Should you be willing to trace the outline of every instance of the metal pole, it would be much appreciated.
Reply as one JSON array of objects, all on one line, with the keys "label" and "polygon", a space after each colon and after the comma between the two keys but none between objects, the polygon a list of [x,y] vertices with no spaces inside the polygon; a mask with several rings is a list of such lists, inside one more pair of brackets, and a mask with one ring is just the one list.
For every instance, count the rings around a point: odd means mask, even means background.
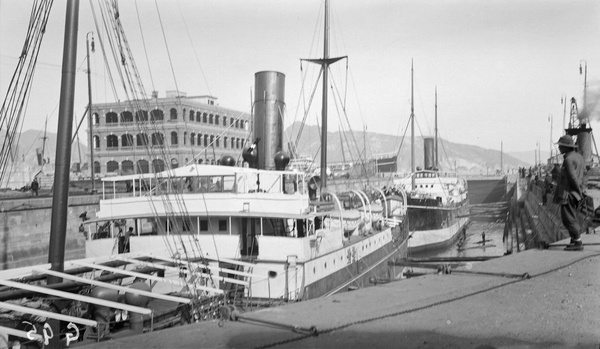
[{"label": "metal pole", "polygon": [[326,188],[327,180],[327,107],[327,98],[328,70],[329,62],[328,64],[329,52],[329,22],[328,1],[325,0],[324,36],[324,54],[322,66],[323,72],[322,110],[322,119],[321,142],[321,172],[320,170],[321,178],[321,187],[322,189]]},{"label": "metal pole", "polygon": [[94,153],[93,130],[93,124],[92,101],[91,74],[90,65],[90,55],[89,34],[92,34],[92,52],[94,43],[93,40],[93,32],[88,32],[86,35],[87,59],[87,67],[88,89],[88,95],[89,129],[89,134],[90,156],[91,190],[92,195],[95,191],[94,177],[94,158],[93,153]]},{"label": "metal pole", "polygon": [[[79,5],[79,0],[69,0],[67,4],[63,54],[63,58],[59,112],[56,155],[55,160],[55,174],[53,192],[53,199],[48,260],[51,265],[51,270],[62,272],[64,268],[64,259],[66,235],[66,216],[68,212],[69,168],[71,157],[71,146],[70,141],[72,132],[77,52],[77,40]],[[48,284],[61,283],[61,278],[48,276]]]},{"label": "metal pole", "polygon": [[435,88],[435,142],[434,149],[435,153],[434,166],[436,170],[439,169],[438,150],[438,122],[437,113],[438,109],[437,100],[437,85]]}]

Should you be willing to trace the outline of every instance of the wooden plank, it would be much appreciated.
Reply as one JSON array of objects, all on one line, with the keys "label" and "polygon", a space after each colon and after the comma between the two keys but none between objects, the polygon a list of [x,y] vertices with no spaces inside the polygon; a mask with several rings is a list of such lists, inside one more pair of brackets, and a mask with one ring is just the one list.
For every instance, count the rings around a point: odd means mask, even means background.
[{"label": "wooden plank", "polygon": [[86,326],[97,327],[98,324],[97,321],[80,318],[61,314],[43,310],[28,307],[4,302],[0,302],[0,308],[6,309],[19,312],[26,314],[31,314],[50,318],[58,320],[70,322]]},{"label": "wooden plank", "polygon": [[90,263],[79,261],[74,261],[71,263],[95,269],[109,271],[114,273],[136,277],[154,281],[172,284],[183,287],[190,286],[194,288],[210,292],[222,294],[224,291],[220,289],[204,286],[193,284],[189,285],[189,284],[181,280],[169,279],[151,275],[120,269],[108,267],[103,265]]},{"label": "wooden plank", "polygon": [[83,302],[105,306],[112,308],[130,311],[135,313],[146,314],[150,314],[153,312],[149,309],[129,305],[122,303],[114,302],[68,292],[60,291],[43,287],[26,284],[7,280],[0,280],[0,284],[14,288],[21,289],[44,294],[60,297],[67,299],[78,300]]},{"label": "wooden plank", "polygon": [[187,304],[191,302],[191,300],[187,298],[172,296],[161,294],[155,293],[148,291],[121,286],[113,284],[85,278],[59,272],[37,268],[35,271],[49,275],[53,275],[59,277],[96,286],[112,289],[123,292],[137,294],[146,296],[152,298],[165,300],[174,302],[179,303],[183,303]]}]

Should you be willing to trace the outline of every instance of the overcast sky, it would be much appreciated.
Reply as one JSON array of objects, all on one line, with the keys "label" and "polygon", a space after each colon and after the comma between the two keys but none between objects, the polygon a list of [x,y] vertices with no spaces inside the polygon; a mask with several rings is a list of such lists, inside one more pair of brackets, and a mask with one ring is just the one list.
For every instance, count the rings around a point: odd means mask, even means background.
[{"label": "overcast sky", "polygon": [[[332,80],[342,95],[347,112],[352,128],[359,130],[366,124],[369,131],[402,136],[410,114],[410,64],[414,60],[415,78],[415,111],[418,124],[417,135],[432,135],[434,112],[434,88],[438,89],[439,134],[447,140],[499,150],[502,141],[505,151],[533,150],[540,141],[543,150],[550,150],[550,115],[554,116],[553,140],[558,140],[563,122],[561,96],[576,97],[582,109],[583,75],[579,74],[580,61],[587,61],[588,101],[596,101],[600,76],[600,0],[430,0],[332,0],[331,5],[331,56],[348,55],[348,72],[344,60],[332,67]],[[158,90],[160,95],[177,87],[189,95],[209,94],[217,97],[220,106],[249,112],[255,72],[273,70],[286,74],[286,125],[301,118],[315,78],[314,68],[300,63],[300,58],[317,58],[323,55],[322,0],[156,0],[139,0],[127,1],[120,2],[120,15],[147,91]],[[66,0],[55,0],[40,56],[23,130],[42,129],[45,118],[49,116],[49,128],[55,133],[58,111]],[[0,0],[0,90],[3,99],[22,47],[32,4],[31,0]],[[76,118],[80,120],[87,103],[87,82],[85,72],[85,38],[87,32],[95,30],[90,1],[80,1],[77,89],[75,104]],[[93,99],[97,102],[115,101],[97,42],[91,61]],[[336,112],[335,96],[330,99],[330,131],[337,131],[341,119]],[[318,103],[309,112],[308,122],[314,125],[321,108]],[[171,60],[168,55],[157,13],[161,17]],[[302,95],[302,77],[307,71],[308,75]],[[146,57],[141,32],[146,42]]]}]

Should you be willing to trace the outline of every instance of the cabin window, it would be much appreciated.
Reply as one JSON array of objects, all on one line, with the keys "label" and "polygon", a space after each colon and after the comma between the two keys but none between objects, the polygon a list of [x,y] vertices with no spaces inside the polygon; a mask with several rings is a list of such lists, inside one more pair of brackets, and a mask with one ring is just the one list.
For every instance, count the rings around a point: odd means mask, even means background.
[{"label": "cabin window", "polygon": [[208,220],[200,220],[200,231],[208,231]]},{"label": "cabin window", "polygon": [[219,220],[219,231],[227,231],[227,220]]}]

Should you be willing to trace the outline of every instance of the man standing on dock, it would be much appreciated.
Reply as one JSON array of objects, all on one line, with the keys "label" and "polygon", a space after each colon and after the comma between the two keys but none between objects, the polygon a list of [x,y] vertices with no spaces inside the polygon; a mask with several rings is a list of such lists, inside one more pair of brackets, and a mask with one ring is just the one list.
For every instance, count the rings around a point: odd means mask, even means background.
[{"label": "man standing on dock", "polygon": [[576,147],[571,136],[563,135],[556,144],[557,144],[560,152],[564,157],[560,175],[560,180],[555,199],[561,206],[561,217],[563,224],[568,231],[571,239],[565,250],[570,251],[578,251],[583,250],[583,245],[581,240],[578,213],[579,204],[583,198],[583,187],[582,189],[584,170],[584,161],[581,155],[575,149]]}]

